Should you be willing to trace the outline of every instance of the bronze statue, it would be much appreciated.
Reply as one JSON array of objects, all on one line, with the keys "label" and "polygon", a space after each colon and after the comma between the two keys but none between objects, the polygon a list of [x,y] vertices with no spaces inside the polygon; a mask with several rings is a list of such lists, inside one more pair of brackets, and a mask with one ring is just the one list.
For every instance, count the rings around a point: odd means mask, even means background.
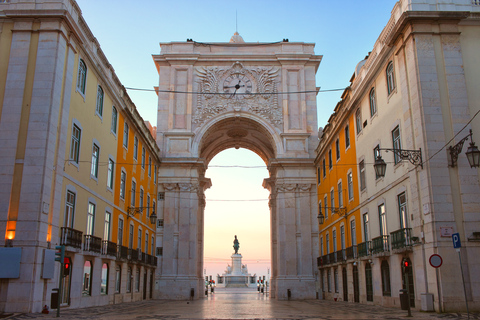
[{"label": "bronze statue", "polygon": [[236,235],[235,234],[235,238],[233,242],[234,243],[233,247],[235,251],[235,254],[238,254],[239,246],[239,242]]}]

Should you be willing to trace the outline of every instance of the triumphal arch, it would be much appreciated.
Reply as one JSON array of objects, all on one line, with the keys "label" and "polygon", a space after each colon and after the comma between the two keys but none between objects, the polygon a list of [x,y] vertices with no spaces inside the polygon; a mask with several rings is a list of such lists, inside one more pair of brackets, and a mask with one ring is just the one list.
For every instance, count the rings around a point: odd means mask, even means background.
[{"label": "triumphal arch", "polygon": [[315,149],[318,143],[315,75],[322,57],[314,54],[314,44],[298,42],[247,43],[236,33],[228,43],[201,43],[193,41],[161,43],[161,53],[153,56],[159,74],[158,97],[157,142],[162,152],[162,160],[158,176],[159,188],[158,217],[164,224],[157,229],[157,246],[163,248],[156,271],[155,297],[165,299],[188,299],[193,292],[195,298],[203,297],[203,258],[205,191],[212,183],[205,174],[209,161],[218,153],[229,148],[246,148],[258,154],[267,165],[269,176],[262,185],[270,191],[272,269],[271,278],[271,296],[280,299],[315,299],[316,258],[318,254],[318,239],[316,177],[314,165]]}]

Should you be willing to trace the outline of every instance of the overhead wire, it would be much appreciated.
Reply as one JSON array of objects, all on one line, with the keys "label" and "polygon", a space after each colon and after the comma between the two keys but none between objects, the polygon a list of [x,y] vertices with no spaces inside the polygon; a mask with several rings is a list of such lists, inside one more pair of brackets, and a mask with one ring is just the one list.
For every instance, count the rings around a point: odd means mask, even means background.
[{"label": "overhead wire", "polygon": [[[197,94],[216,95],[231,96],[233,93],[215,92],[208,92],[186,91],[171,90],[149,89],[144,88],[124,87],[128,90],[139,91],[153,92],[162,93],[166,93],[189,94]],[[312,90],[298,91],[276,92],[263,92],[247,93],[243,93],[237,92],[236,95],[245,95],[249,96],[260,95],[270,95],[291,94],[310,93],[325,92],[344,91],[347,87],[344,88],[340,88],[321,90]]]}]

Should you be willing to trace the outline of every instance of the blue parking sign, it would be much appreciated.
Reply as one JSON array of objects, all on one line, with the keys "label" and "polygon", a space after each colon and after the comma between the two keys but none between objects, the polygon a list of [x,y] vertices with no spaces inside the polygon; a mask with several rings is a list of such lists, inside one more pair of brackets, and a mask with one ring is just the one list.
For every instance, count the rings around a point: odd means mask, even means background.
[{"label": "blue parking sign", "polygon": [[452,234],[452,236],[453,244],[454,248],[459,248],[461,247],[461,243],[459,235],[459,233],[456,233]]}]

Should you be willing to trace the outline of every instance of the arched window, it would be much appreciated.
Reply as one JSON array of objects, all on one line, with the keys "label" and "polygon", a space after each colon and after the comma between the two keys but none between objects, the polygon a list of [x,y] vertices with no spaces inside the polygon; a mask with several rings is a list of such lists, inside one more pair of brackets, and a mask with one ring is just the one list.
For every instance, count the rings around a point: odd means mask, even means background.
[{"label": "arched window", "polygon": [[383,296],[391,296],[391,289],[390,278],[389,265],[387,261],[388,260],[383,260],[381,264],[382,287]]},{"label": "arched window", "polygon": [[387,86],[388,94],[389,96],[395,89],[395,85],[394,68],[393,63],[391,60],[387,66],[386,71]]},{"label": "arched window", "polygon": [[105,295],[108,294],[108,265],[107,263],[103,263],[102,267],[101,280],[101,285],[100,283],[101,288],[100,293]]},{"label": "arched window", "polygon": [[87,68],[85,63],[81,58],[79,61],[79,66],[77,82],[77,87],[78,91],[80,91],[82,95],[85,95],[86,89],[86,82]]},{"label": "arched window", "polygon": [[85,260],[84,267],[82,293],[84,295],[91,295],[91,291],[92,271],[92,265],[91,261],[87,260],[86,262]]},{"label": "arched window", "polygon": [[102,87],[99,85],[97,88],[97,95],[96,108],[96,112],[101,118],[103,115],[103,109],[104,93]]},{"label": "arched window", "polygon": [[377,111],[375,97],[375,88],[372,88],[369,95],[370,107],[370,112],[371,116],[375,115]]},{"label": "arched window", "polygon": [[361,111],[359,107],[356,111],[355,117],[356,121],[356,132],[357,134],[361,132],[362,130],[362,122]]}]

